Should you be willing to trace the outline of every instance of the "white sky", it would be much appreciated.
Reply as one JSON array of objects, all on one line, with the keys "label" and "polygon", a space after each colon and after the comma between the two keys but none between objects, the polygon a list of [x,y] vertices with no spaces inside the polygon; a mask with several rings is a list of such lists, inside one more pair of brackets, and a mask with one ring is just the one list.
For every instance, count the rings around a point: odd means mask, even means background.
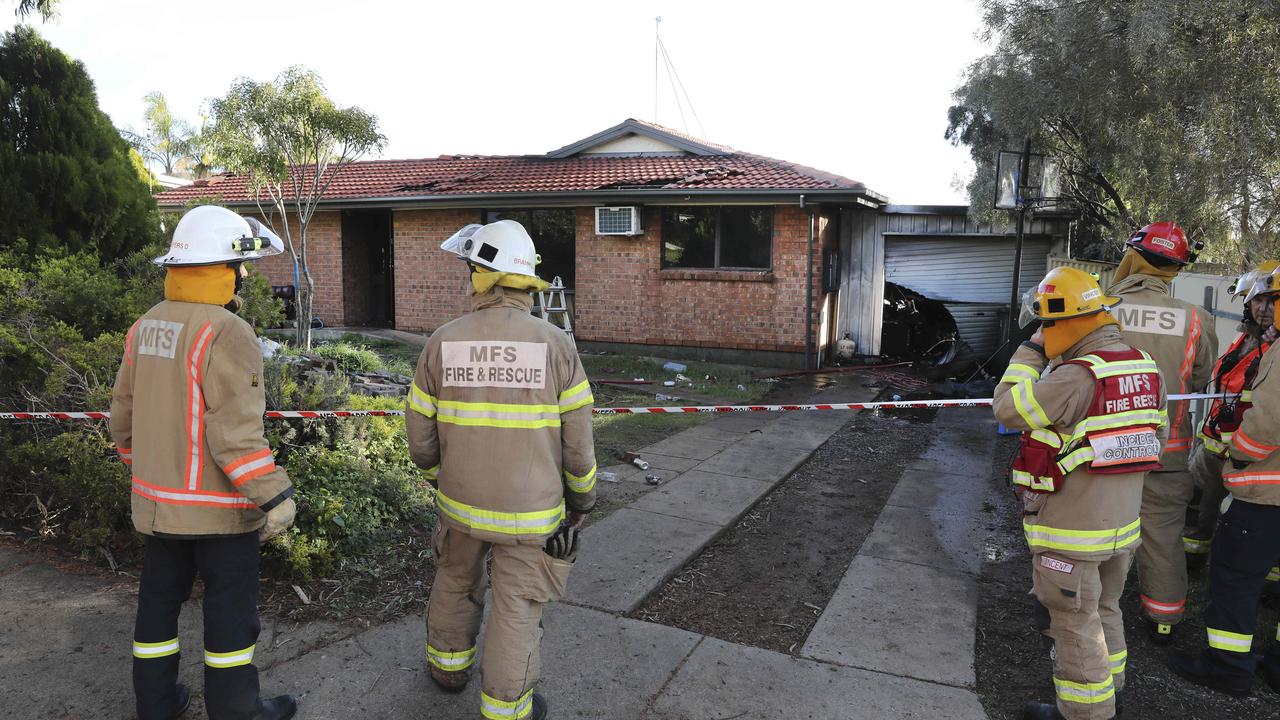
[{"label": "white sky", "polygon": [[[49,23],[30,22],[53,44],[85,64],[96,85],[101,105],[117,125],[142,128],[142,97],[152,89],[165,93],[175,114],[195,121],[205,100],[223,94],[239,75],[267,81],[292,63],[317,70],[338,104],[357,105],[377,115],[389,143],[383,158],[430,157],[445,153],[536,154],[555,149],[631,117],[654,120],[654,16],[662,16],[662,37],[710,139],[743,150],[808,165],[859,180],[900,204],[967,203],[952,182],[973,172],[966,148],[953,148],[943,137],[951,94],[965,67],[985,49],[975,37],[980,17],[972,0],[729,2],[707,0],[607,2],[385,1],[364,3],[328,0],[168,0],[61,0],[60,17]],[[657,122],[685,130],[663,70]],[[687,131],[703,136],[690,116]]]}]

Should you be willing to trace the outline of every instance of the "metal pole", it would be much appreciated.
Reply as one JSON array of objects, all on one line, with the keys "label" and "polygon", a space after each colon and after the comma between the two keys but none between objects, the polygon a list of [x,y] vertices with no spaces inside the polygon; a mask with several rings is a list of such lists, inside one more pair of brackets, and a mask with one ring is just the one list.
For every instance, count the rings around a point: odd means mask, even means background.
[{"label": "metal pole", "polygon": [[1024,240],[1026,204],[1023,192],[1024,183],[1028,175],[1031,141],[1029,135],[1025,140],[1022,154],[1019,163],[1019,170],[1015,185],[1015,195],[1018,212],[1016,228],[1015,251],[1011,289],[1010,313],[1006,330],[1005,342],[1011,341],[1017,331],[1020,302],[1020,277]]},{"label": "metal pole", "polygon": [[[805,369],[814,369],[816,365],[814,355],[814,345],[812,319],[814,302],[813,293],[814,282],[813,275],[814,221],[814,214],[811,207],[808,213],[808,231],[806,261],[807,266],[806,283],[805,330]],[[800,195],[801,209],[805,206],[804,196]]]}]

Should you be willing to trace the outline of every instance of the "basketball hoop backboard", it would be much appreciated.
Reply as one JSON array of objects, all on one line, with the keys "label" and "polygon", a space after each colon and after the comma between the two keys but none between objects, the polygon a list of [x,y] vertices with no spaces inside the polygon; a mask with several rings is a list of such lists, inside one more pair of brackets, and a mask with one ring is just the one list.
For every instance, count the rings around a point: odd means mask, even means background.
[{"label": "basketball hoop backboard", "polygon": [[1015,151],[1000,151],[997,156],[994,207],[998,209],[1016,209],[1020,206],[1031,207],[1052,204],[1060,195],[1060,166],[1056,161],[1039,154],[1030,153],[1027,164],[1027,178],[1019,178],[1022,153]]}]

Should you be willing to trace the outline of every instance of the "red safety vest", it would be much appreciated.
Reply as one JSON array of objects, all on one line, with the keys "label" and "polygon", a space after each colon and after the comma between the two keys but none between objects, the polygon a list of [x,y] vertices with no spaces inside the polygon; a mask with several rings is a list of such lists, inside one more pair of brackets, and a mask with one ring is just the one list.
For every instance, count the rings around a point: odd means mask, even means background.
[{"label": "red safety vest", "polygon": [[1156,363],[1143,350],[1098,352],[1067,362],[1088,368],[1094,379],[1095,394],[1088,415],[1066,435],[1052,428],[1023,432],[1019,453],[1012,466],[1012,480],[1015,485],[1037,492],[1057,492],[1067,474],[1081,467],[1094,474],[1118,474],[1158,470],[1161,449],[1156,430],[1167,423],[1167,415],[1161,405],[1161,377]]},{"label": "red safety vest", "polygon": [[[1262,342],[1250,352],[1236,358],[1240,348],[1251,336],[1241,332],[1229,349],[1214,365],[1215,391],[1225,394],[1239,394],[1240,398],[1231,400],[1215,399],[1210,407],[1198,436],[1202,441],[1206,451],[1220,458],[1225,458],[1235,432],[1239,427],[1245,412],[1251,405],[1251,389],[1262,357],[1271,345]],[[1230,368],[1223,368],[1229,360],[1235,363]]]}]

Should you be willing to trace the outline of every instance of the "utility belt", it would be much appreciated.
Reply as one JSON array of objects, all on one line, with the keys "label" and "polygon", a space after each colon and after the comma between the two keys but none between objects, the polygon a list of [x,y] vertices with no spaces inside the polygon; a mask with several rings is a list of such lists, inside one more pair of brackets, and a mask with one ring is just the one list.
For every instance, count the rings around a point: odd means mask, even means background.
[{"label": "utility belt", "polygon": [[1015,487],[1037,492],[1052,493],[1060,491],[1066,476],[1081,467],[1093,474],[1126,474],[1159,469],[1161,449],[1157,429],[1167,423],[1167,412],[1159,406],[1160,380],[1158,368],[1147,353],[1135,350],[1112,352],[1099,352],[1068,362],[1086,367],[1094,377],[1095,395],[1088,414],[1067,436],[1051,428],[1037,429],[1022,433],[1018,455],[1011,466],[1011,480]]}]

